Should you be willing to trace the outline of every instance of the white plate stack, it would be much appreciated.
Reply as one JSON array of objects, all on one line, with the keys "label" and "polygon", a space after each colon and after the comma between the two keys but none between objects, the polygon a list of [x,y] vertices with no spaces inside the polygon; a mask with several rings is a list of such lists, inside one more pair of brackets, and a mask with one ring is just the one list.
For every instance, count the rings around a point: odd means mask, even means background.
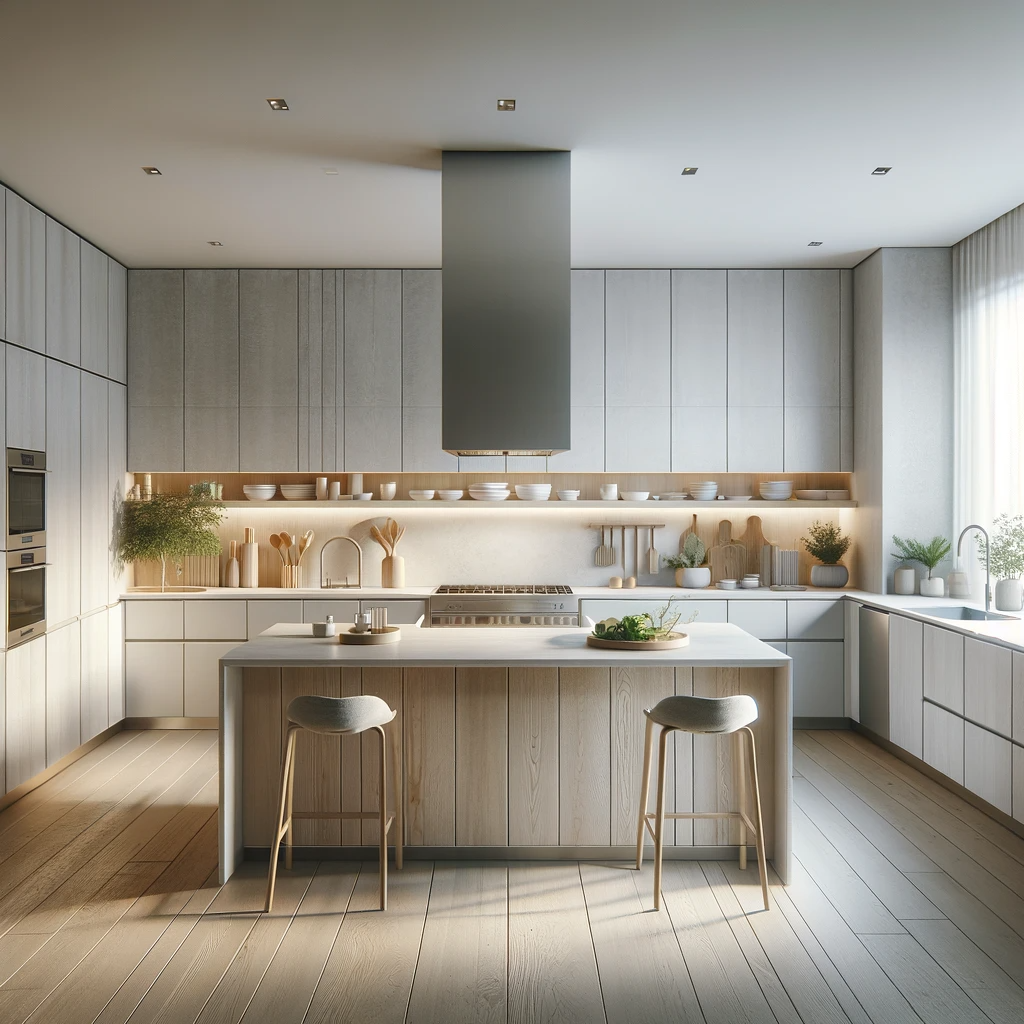
[{"label": "white plate stack", "polygon": [[495,501],[503,501],[509,497],[510,492],[508,483],[483,482],[469,485],[469,492],[471,497],[476,500]]},{"label": "white plate stack", "polygon": [[515,489],[516,495],[519,500],[526,501],[545,501],[549,500],[551,489],[551,484],[516,484]]},{"label": "white plate stack", "polygon": [[705,481],[692,484],[688,488],[691,498],[698,501],[708,501],[713,500],[717,497],[718,486],[716,482],[712,481]]},{"label": "white plate stack", "polygon": [[315,484],[280,484],[280,490],[283,498],[287,500],[297,500],[310,501],[315,499],[316,495],[316,491]]},{"label": "white plate stack", "polygon": [[759,492],[762,499],[770,501],[782,501],[787,500],[792,496],[793,488],[792,482],[788,481],[764,481],[759,484]]}]

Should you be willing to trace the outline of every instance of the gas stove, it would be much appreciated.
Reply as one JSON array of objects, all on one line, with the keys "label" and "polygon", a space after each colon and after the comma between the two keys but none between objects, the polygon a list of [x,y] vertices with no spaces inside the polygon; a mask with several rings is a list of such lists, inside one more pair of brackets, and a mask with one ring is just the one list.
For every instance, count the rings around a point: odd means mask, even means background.
[{"label": "gas stove", "polygon": [[575,626],[579,624],[578,601],[573,598],[571,587],[564,585],[441,585],[430,598],[430,624],[434,627],[500,627]]}]

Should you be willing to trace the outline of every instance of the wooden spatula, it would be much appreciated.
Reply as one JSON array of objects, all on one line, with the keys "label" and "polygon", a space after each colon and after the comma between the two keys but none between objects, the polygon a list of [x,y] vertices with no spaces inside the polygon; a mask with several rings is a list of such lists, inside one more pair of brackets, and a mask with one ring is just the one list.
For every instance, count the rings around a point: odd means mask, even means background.
[{"label": "wooden spatula", "polygon": [[[605,543],[605,527],[601,526],[601,543],[595,554],[595,565],[600,566],[606,566],[614,564],[616,558],[614,548]],[[612,530],[612,537],[614,540],[614,533]]]},{"label": "wooden spatula", "polygon": [[660,556],[655,547],[654,527],[650,526],[650,546],[647,553],[647,562],[648,574],[652,575],[658,573],[660,569]]}]

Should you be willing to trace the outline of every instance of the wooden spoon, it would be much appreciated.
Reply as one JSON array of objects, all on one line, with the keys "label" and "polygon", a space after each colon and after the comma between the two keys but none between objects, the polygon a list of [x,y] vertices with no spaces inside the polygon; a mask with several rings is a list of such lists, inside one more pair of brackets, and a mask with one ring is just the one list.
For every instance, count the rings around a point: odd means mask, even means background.
[{"label": "wooden spoon", "polygon": [[277,550],[281,558],[283,564],[288,565],[285,555],[285,553],[282,549],[283,544],[282,537],[277,534],[272,534],[269,539],[271,546]]},{"label": "wooden spoon", "polygon": [[370,526],[370,532],[373,539],[377,541],[385,551],[386,556],[392,556],[393,550],[389,542],[385,537],[380,529],[375,524]]},{"label": "wooden spoon", "polygon": [[296,540],[295,536],[283,531],[279,536],[283,546],[286,550],[286,564],[291,565],[297,564],[293,560],[292,550],[296,544]]},{"label": "wooden spoon", "polygon": [[314,535],[313,530],[307,530],[305,534],[299,539],[299,547],[297,564],[301,564],[301,558],[312,542]]},{"label": "wooden spoon", "polygon": [[393,552],[397,547],[398,543],[404,535],[406,528],[404,527],[400,527],[393,541]]}]

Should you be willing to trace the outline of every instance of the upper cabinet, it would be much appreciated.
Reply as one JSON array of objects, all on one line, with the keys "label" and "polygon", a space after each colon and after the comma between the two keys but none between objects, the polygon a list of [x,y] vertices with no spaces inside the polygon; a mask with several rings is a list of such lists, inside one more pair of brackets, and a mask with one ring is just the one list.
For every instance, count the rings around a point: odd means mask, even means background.
[{"label": "upper cabinet", "polygon": [[75,366],[79,365],[81,356],[81,309],[80,238],[51,218],[45,217],[45,303],[46,311],[45,320],[46,354]]},{"label": "upper cabinet", "polygon": [[46,348],[46,219],[44,214],[11,191],[6,191],[6,341],[41,352]]},{"label": "upper cabinet", "polygon": [[127,272],[126,268],[112,259],[107,260],[107,323],[108,333],[107,356],[107,376],[121,384],[125,384],[127,380]]},{"label": "upper cabinet", "polygon": [[94,373],[106,375],[108,371],[108,287],[109,261],[105,254],[84,240],[81,245],[81,367]]},{"label": "upper cabinet", "polygon": [[6,446],[44,452],[46,446],[46,360],[44,356],[13,345],[6,345]]}]

